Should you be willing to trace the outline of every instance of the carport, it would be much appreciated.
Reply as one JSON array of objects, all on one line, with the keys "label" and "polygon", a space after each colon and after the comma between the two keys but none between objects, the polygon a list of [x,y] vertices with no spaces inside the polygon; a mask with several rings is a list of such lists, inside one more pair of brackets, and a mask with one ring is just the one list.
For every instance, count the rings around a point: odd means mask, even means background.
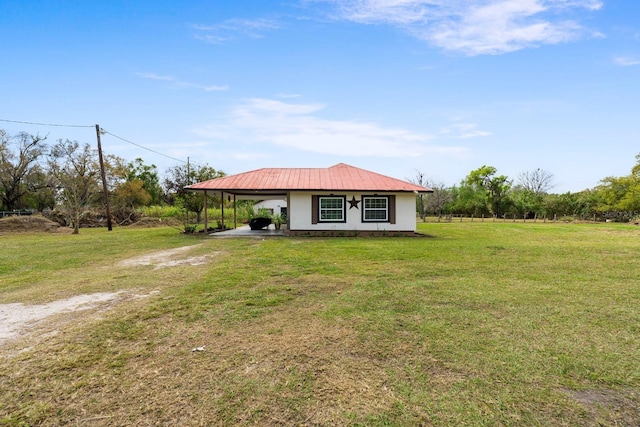
[{"label": "carport", "polygon": [[[232,202],[233,206],[233,210],[232,215],[233,219],[234,229],[237,229],[237,200],[282,200],[286,201],[288,197],[287,193],[260,190],[246,191],[247,190],[229,189],[224,190],[198,189],[192,187],[203,183],[199,183],[185,188],[195,192],[202,192],[204,197],[204,229],[208,230],[208,221],[207,200],[209,196],[215,197],[217,196],[224,201],[226,196],[228,202]],[[221,221],[226,224],[224,203],[221,203]]]}]

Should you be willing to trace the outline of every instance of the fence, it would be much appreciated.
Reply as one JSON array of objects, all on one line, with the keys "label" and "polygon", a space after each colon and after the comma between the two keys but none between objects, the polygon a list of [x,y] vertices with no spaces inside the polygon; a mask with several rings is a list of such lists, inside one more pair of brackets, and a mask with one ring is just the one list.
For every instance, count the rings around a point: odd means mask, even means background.
[{"label": "fence", "polygon": [[31,215],[34,213],[31,211],[0,211],[0,218],[8,217],[13,216],[24,216]]},{"label": "fence", "polygon": [[604,222],[603,218],[598,218],[595,214],[591,217],[584,217],[577,215],[555,215],[548,217],[545,216],[541,217],[536,216],[532,217],[513,215],[491,216],[484,216],[477,217],[472,215],[470,216],[459,214],[445,214],[437,216],[426,216],[423,220],[418,217],[418,222],[504,222],[564,222],[583,221]]}]

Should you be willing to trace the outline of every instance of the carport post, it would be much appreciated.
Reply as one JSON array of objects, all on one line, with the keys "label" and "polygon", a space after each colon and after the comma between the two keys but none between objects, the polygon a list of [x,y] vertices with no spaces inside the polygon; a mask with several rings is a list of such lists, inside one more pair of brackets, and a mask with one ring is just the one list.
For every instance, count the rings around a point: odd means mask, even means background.
[{"label": "carport post", "polygon": [[205,189],[203,198],[204,200],[204,232],[207,233],[208,229],[208,219],[207,200],[207,192]]},{"label": "carport post", "polygon": [[221,212],[222,230],[226,229],[225,228],[224,213],[224,193],[225,192],[221,191]]},{"label": "carport post", "polygon": [[233,197],[234,213],[234,229],[238,228],[237,227],[237,209],[236,200],[236,196],[235,193]]}]

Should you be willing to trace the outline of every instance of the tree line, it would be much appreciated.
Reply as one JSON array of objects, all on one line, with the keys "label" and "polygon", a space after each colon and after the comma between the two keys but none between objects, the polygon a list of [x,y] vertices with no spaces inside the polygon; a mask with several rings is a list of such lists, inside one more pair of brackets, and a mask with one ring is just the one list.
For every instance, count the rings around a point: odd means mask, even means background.
[{"label": "tree line", "polygon": [[423,219],[428,215],[460,215],[472,217],[517,217],[526,219],[568,217],[584,219],[609,220],[623,222],[640,220],[640,153],[636,157],[636,163],[628,176],[603,178],[596,187],[573,193],[569,192],[558,194],[550,191],[554,186],[553,174],[542,169],[537,169],[520,173],[515,180],[503,175],[499,175],[496,167],[484,165],[472,171],[457,185],[450,187],[429,180],[423,172],[418,171],[412,182],[434,189],[432,194],[417,195],[417,209],[419,216]]},{"label": "tree line", "polygon": [[[61,140],[49,145],[46,136],[34,135],[24,132],[11,135],[0,128],[0,211],[18,211],[23,210],[44,212],[62,224],[72,226],[76,234],[81,224],[98,225],[104,218],[104,195],[98,151],[87,143],[68,140]],[[137,208],[142,206],[165,205],[178,206],[186,212],[193,212],[199,217],[204,207],[203,195],[185,191],[184,186],[197,182],[224,176],[224,172],[205,165],[179,165],[169,168],[161,181],[158,169],[154,164],[146,164],[140,157],[131,162],[115,155],[106,155],[103,160],[107,185],[108,199],[112,208],[112,217],[121,223],[132,222],[137,215]],[[217,199],[209,197],[210,203],[215,204]]]},{"label": "tree line", "polygon": [[[542,169],[523,172],[514,179],[498,174],[496,167],[484,165],[472,171],[457,185],[449,187],[429,180],[425,173],[418,171],[412,182],[432,188],[434,193],[417,195],[416,211],[423,220],[428,215],[463,215],[471,217],[502,217],[537,218],[570,217],[588,219],[627,221],[640,219],[640,153],[629,175],[618,177],[606,177],[594,188],[575,193],[554,194],[550,191],[554,187],[553,174]],[[0,211],[25,210],[43,212],[64,225],[72,226],[77,234],[80,225],[100,225],[105,216],[103,203],[104,197],[97,149],[86,143],[62,139],[49,145],[46,136],[34,135],[24,132],[10,135],[0,128]],[[114,155],[105,155],[104,161],[108,198],[112,207],[112,218],[121,224],[136,221],[139,207],[165,205],[177,207],[184,212],[193,212],[199,223],[205,202],[203,195],[183,190],[186,185],[223,176],[225,172],[206,165],[177,165],[166,170],[162,180],[157,167],[139,158],[129,161]],[[218,206],[225,201],[209,196],[209,206]]]}]

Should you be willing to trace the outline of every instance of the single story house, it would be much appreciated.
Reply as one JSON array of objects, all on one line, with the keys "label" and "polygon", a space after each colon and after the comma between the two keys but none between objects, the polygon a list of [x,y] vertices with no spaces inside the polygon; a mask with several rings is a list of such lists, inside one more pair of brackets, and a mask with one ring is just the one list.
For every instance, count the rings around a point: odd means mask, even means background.
[{"label": "single story house", "polygon": [[431,193],[431,189],[341,163],[328,168],[265,168],[201,182],[184,187],[189,190],[217,196],[224,199],[280,200],[286,202],[287,212],[286,234],[297,235],[345,236],[350,235],[413,235],[416,229],[416,195],[420,193]]}]

